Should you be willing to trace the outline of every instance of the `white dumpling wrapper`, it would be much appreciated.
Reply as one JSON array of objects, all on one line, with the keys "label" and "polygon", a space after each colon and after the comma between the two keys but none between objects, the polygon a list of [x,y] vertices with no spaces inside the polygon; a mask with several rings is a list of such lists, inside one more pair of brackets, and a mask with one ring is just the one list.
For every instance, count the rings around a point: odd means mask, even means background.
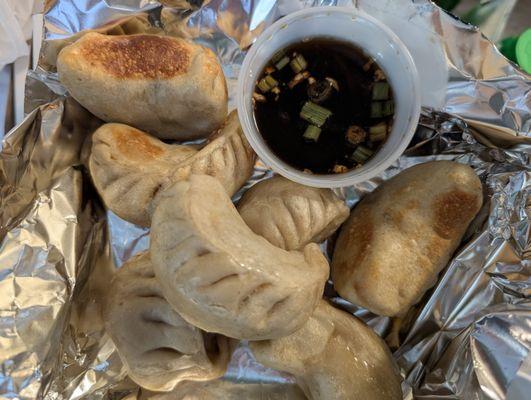
[{"label": "white dumpling wrapper", "polygon": [[154,274],[149,254],[145,252],[137,255],[124,264],[117,272],[110,286],[103,313],[106,330],[116,346],[120,357],[126,368],[131,379],[144,388],[157,391],[169,391],[185,380],[200,381],[215,379],[223,375],[230,358],[229,339],[221,336],[208,334],[189,324],[176,313],[163,296],[161,288]]},{"label": "white dumpling wrapper", "polygon": [[161,284],[166,298],[185,320],[206,331],[219,333],[233,338],[255,340],[282,337],[301,327],[310,315],[322,295],[329,272],[328,263],[316,244],[309,244],[300,251],[286,251],[271,245],[268,241],[252,232],[239,215],[226,192],[215,178],[203,175],[192,175],[188,180],[178,182],[159,194],[151,228],[151,255],[155,272]]}]

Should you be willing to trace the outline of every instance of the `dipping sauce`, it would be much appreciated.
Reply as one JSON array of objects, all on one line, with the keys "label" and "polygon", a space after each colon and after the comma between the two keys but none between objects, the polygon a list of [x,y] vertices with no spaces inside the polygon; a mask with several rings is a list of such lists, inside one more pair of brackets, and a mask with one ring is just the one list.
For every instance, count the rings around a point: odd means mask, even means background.
[{"label": "dipping sauce", "polygon": [[394,103],[392,90],[385,75],[374,60],[353,44],[328,38],[321,37],[294,44],[276,53],[266,65],[257,82],[253,96],[254,114],[258,129],[271,150],[286,163],[302,171],[317,174],[343,173],[367,162],[385,141],[391,128],[394,114]]}]

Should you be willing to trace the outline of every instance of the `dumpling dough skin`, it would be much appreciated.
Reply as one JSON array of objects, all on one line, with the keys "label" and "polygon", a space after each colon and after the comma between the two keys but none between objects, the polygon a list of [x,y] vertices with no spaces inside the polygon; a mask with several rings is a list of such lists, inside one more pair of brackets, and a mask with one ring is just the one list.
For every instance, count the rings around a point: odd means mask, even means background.
[{"label": "dumpling dough skin", "polygon": [[151,255],[156,275],[161,284],[166,298],[185,320],[206,331],[219,333],[233,338],[255,340],[280,337],[291,333],[303,325],[322,296],[329,269],[327,261],[316,244],[309,244],[300,251],[287,252],[272,245],[263,238],[253,233],[242,220],[227,194],[217,180],[205,175],[191,175],[189,179],[176,183],[158,196],[151,229]]},{"label": "dumpling dough skin", "polygon": [[59,54],[57,64],[60,81],[77,101],[99,118],[107,122],[119,122],[141,129],[163,139],[186,140],[205,137],[221,125],[227,113],[227,91],[225,79],[220,65],[212,50],[183,39],[165,36],[143,34],[133,35],[105,35],[95,32],[89,32],[72,44],[63,48]]},{"label": "dumpling dough skin", "polygon": [[380,185],[375,191],[369,194],[356,206],[341,230],[336,244],[331,267],[334,286],[342,297],[379,315],[390,316],[400,316],[406,313],[436,281],[438,274],[446,265],[459,244],[468,226],[482,206],[482,184],[470,166],[448,161],[436,161],[413,166]]},{"label": "dumpling dough skin", "polygon": [[91,152],[88,163],[93,182],[107,208],[125,220],[140,226],[149,226],[151,221],[150,208],[155,195],[173,182],[188,177],[191,173],[208,174],[220,180],[229,195],[234,194],[248,179],[252,174],[255,161],[255,154],[245,138],[238,120],[236,112],[232,112],[221,129],[213,135],[205,146],[198,151],[196,146],[178,145],[168,145],[146,133],[123,124],[110,123],[102,126],[93,134]]},{"label": "dumpling dough skin", "polygon": [[249,227],[257,234],[262,236],[275,246],[288,250],[296,250],[311,242],[320,243],[336,231],[349,215],[349,208],[330,189],[314,188],[298,184],[280,176],[276,176],[270,179],[257,183],[246,192],[238,204],[238,211]]},{"label": "dumpling dough skin", "polygon": [[401,381],[397,366],[383,340],[361,321],[354,317],[329,305],[326,301],[322,300],[306,324],[299,330],[288,336],[278,339],[264,341],[250,342],[250,347],[258,361],[268,367],[293,374],[309,400],[402,400]]},{"label": "dumpling dough skin", "polygon": [[208,334],[189,324],[177,314],[163,297],[162,292],[153,272],[149,254],[145,252],[132,258],[118,270],[112,282],[104,309],[104,318],[106,330],[114,342],[131,379],[144,388],[157,391],[171,391],[184,380],[201,381],[215,379],[223,375],[230,359],[229,340],[221,336]]},{"label": "dumpling dough skin", "polygon": [[174,391],[169,393],[142,396],[140,400],[306,400],[307,398],[297,386],[292,384],[267,384],[235,383],[223,380],[209,381],[211,382],[201,383],[192,382],[181,385]]}]

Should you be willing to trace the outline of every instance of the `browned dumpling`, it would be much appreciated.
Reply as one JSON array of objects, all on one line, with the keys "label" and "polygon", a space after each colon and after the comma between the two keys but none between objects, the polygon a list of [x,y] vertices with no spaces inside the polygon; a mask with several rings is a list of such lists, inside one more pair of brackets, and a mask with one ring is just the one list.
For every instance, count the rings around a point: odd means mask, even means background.
[{"label": "browned dumpling", "polygon": [[345,221],[349,214],[349,210],[342,200],[337,197],[332,190],[305,186],[291,181],[280,176],[276,176],[270,179],[262,181],[256,184],[246,192],[238,204],[238,211],[249,227],[256,233],[262,236],[276,246],[288,250],[300,249],[305,245],[312,242],[319,243],[329,237]]},{"label": "browned dumpling", "polygon": [[413,305],[417,303],[426,291],[435,284],[438,274],[446,265],[459,244],[468,226],[482,205],[482,185],[474,171],[466,165],[448,161],[437,161],[417,165],[402,172],[380,186],[357,205],[342,228],[336,244],[332,262],[332,276],[335,288],[342,297],[379,315],[390,316],[402,316]]},{"label": "browned dumpling", "polygon": [[402,400],[401,381],[397,367],[384,341],[362,322],[354,317],[329,305],[326,301],[321,300],[313,314],[302,328],[288,336],[271,340],[250,342],[251,350],[259,362],[268,367],[293,374],[309,400]]},{"label": "browned dumpling", "polygon": [[180,181],[159,194],[152,221],[150,250],[155,272],[161,284],[165,296],[179,314],[190,323],[206,331],[220,333],[233,338],[255,340],[282,337],[301,327],[310,315],[322,295],[329,270],[328,263],[316,244],[309,244],[300,251],[288,252],[274,246],[263,238],[253,233],[241,218],[219,181],[209,176],[192,174],[187,180]]},{"label": "browned dumpling", "polygon": [[103,125],[93,135],[89,166],[92,179],[106,206],[120,217],[139,226],[149,226],[151,221],[150,208],[154,196],[165,187],[177,180],[184,179],[193,173],[208,174],[220,180],[230,196],[245,183],[252,173],[255,161],[255,156],[242,131],[236,112],[232,112],[221,129],[213,134],[208,143],[198,150],[197,146],[181,145],[168,145],[146,133],[123,124],[112,123]]},{"label": "browned dumpling", "polygon": [[227,91],[225,79],[220,65],[212,50],[183,39],[165,36],[143,34],[133,35],[105,35],[95,32],[89,32],[72,44],[63,48],[59,54],[57,64],[60,81],[78,102],[98,117],[107,122],[119,122],[147,131],[160,138],[182,140],[205,137],[221,125],[227,113]]},{"label": "browned dumpling", "polygon": [[117,272],[108,291],[109,295],[104,308],[104,319],[106,329],[114,343],[131,379],[144,388],[156,391],[170,391],[183,381],[201,381],[215,379],[223,375],[230,359],[229,340],[219,335],[208,334],[189,324],[176,313],[163,296],[160,286],[154,275],[149,254],[145,252],[134,257],[123,265]]}]

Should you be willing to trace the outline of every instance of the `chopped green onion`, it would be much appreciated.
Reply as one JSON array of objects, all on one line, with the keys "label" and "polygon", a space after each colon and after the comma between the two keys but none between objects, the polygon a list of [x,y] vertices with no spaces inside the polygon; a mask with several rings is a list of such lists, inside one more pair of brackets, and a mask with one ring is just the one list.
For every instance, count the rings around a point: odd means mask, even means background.
[{"label": "chopped green onion", "polygon": [[331,111],[323,107],[309,101],[307,101],[302,108],[300,113],[300,117],[312,124],[320,128],[332,114]]},{"label": "chopped green onion", "polygon": [[382,114],[385,116],[389,116],[394,114],[394,101],[390,100],[385,102],[384,101],[382,108]]},{"label": "chopped green onion", "polygon": [[264,78],[260,80],[257,85],[261,92],[265,93],[268,92],[271,88],[268,84],[265,78]]},{"label": "chopped green onion", "polygon": [[375,102],[371,103],[371,118],[380,118],[383,116],[382,107],[382,103],[380,102]]},{"label": "chopped green onion", "polygon": [[292,69],[295,73],[298,73],[306,69],[307,65],[307,63],[303,56],[300,54],[298,54],[291,60],[290,65]]},{"label": "chopped green onion", "polygon": [[356,162],[361,164],[363,163],[373,155],[373,151],[361,145],[356,148],[351,157],[352,160]]},{"label": "chopped green onion", "polygon": [[369,132],[369,137],[371,141],[376,142],[382,141],[385,140],[387,133],[387,125],[384,121],[374,126],[370,127]]},{"label": "chopped green onion", "polygon": [[313,125],[308,125],[303,135],[304,138],[312,141],[317,142],[321,133],[321,128],[318,127]]},{"label": "chopped green onion", "polygon": [[390,85],[386,82],[375,82],[373,86],[372,93],[372,99],[375,100],[387,100],[389,97],[389,91]]},{"label": "chopped green onion", "polygon": [[259,81],[257,85],[260,90],[264,93],[268,92],[268,91],[277,86],[278,86],[278,82],[270,75],[266,75],[264,78]]},{"label": "chopped green onion", "polygon": [[280,50],[274,54],[271,59],[272,63],[274,64],[281,60],[285,55],[285,51],[284,50]]},{"label": "chopped green onion", "polygon": [[286,66],[290,61],[289,57],[285,56],[283,58],[278,61],[275,65],[275,67],[278,69],[276,70],[280,70]]},{"label": "chopped green onion", "polygon": [[278,83],[271,75],[268,75],[264,78],[268,84],[271,88],[275,87],[279,84]]}]

